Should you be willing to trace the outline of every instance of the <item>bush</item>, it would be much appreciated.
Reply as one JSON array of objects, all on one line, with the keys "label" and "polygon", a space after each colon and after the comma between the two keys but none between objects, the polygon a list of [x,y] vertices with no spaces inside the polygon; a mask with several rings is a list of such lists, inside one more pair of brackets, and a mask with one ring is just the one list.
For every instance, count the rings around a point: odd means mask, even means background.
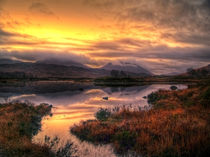
[{"label": "bush", "polygon": [[166,99],[168,96],[163,92],[165,91],[160,90],[157,92],[153,92],[147,96],[148,98],[148,103],[151,104],[156,105],[156,102],[162,99]]},{"label": "bush", "polygon": [[152,104],[153,103],[156,101],[157,101],[158,97],[158,94],[153,92],[147,96],[148,98],[148,103]]},{"label": "bush", "polygon": [[111,111],[110,110],[101,108],[102,109],[98,109],[100,110],[95,114],[96,119],[100,121],[106,121],[111,115]]}]

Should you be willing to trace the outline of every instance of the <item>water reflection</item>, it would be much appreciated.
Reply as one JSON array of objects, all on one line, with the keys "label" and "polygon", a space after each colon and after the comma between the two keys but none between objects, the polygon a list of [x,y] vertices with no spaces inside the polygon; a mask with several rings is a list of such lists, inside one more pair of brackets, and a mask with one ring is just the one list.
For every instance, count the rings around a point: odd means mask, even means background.
[{"label": "water reflection", "polygon": [[[106,152],[107,156],[115,156],[111,147],[109,146],[95,146],[88,144],[84,142],[82,143],[69,133],[69,128],[73,125],[83,120],[92,119],[94,118],[94,114],[99,108],[103,107],[110,108],[121,105],[127,106],[128,105],[132,106],[133,108],[137,108],[141,107],[148,106],[147,100],[143,97],[159,89],[169,89],[171,85],[166,85],[160,84],[143,86],[111,88],[111,87],[102,88],[96,87],[92,85],[86,84],[85,85],[79,84],[76,85],[71,82],[53,83],[46,83],[35,83],[27,84],[17,87],[19,88],[8,86],[10,87],[0,87],[0,101],[2,102],[6,100],[18,100],[23,101],[27,100],[36,104],[44,103],[48,103],[54,105],[53,112],[53,116],[43,119],[42,124],[42,130],[34,137],[34,141],[39,141],[43,140],[45,135],[51,136],[52,137],[59,136],[64,142],[68,139],[74,139],[74,142],[80,146],[79,150],[80,156],[94,156],[92,155],[102,152],[100,151]],[[180,89],[186,88],[186,85],[175,85]],[[106,96],[108,100],[103,99]]]}]

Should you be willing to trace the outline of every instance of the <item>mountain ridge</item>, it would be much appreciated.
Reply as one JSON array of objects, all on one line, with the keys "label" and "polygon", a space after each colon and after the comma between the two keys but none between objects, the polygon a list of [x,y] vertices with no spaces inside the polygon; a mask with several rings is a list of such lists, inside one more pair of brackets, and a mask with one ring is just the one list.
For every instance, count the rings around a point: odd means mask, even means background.
[{"label": "mountain ridge", "polygon": [[[29,62],[15,62],[11,61],[10,64],[1,64],[0,69],[0,74],[1,74],[0,78],[8,78],[17,76],[21,78],[41,78],[39,79],[46,78],[96,78],[110,76],[112,70],[116,70],[114,69],[93,68],[91,68],[79,63],[73,61],[67,62],[57,62],[57,60],[41,60],[43,61],[38,61],[33,63]],[[124,69],[119,69],[119,71],[122,71],[127,74],[127,76],[135,77],[146,76],[149,74],[147,73],[137,73],[128,71],[127,72],[125,67],[122,68]]]},{"label": "mountain ridge", "polygon": [[136,64],[125,62],[120,62],[120,64],[107,63],[106,65],[101,68],[101,69],[110,70],[110,71],[112,70],[123,71],[133,73],[145,75],[151,75],[153,74],[144,68]]},{"label": "mountain ridge", "polygon": [[51,64],[56,65],[71,66],[75,66],[79,67],[88,68],[88,67],[78,62],[76,62],[72,60],[61,60],[54,58],[50,58],[52,59],[47,59],[36,61],[37,64]]}]

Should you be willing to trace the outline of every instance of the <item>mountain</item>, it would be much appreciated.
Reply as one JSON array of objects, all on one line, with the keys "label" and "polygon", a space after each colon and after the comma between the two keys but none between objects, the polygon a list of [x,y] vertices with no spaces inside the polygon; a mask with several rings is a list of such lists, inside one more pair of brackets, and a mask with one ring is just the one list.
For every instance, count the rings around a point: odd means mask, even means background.
[{"label": "mountain", "polygon": [[92,78],[103,77],[109,75],[109,72],[100,70],[101,71],[96,70],[88,69],[80,67],[72,66],[67,66],[50,64],[32,63],[18,63],[14,64],[2,64],[0,67],[0,77],[6,76],[22,78],[40,78],[38,79],[45,78]]},{"label": "mountain", "polygon": [[147,76],[152,75],[149,71],[140,66],[136,64],[125,62],[120,62],[119,64],[115,64],[109,63],[102,67],[101,69],[107,70],[110,71],[114,70],[121,71],[122,71],[128,74],[129,76],[129,73],[132,77],[132,75],[139,76]]},{"label": "mountain", "polygon": [[111,75],[111,71],[114,70],[123,71],[123,74],[126,74],[126,76],[147,76],[151,74],[148,71],[141,67],[137,65],[131,64],[127,64],[129,63],[118,65],[114,65],[110,63],[105,66],[101,68],[91,68],[84,65],[80,63],[78,63],[74,61],[62,61],[55,59],[50,59],[46,60],[38,61],[34,63],[28,62],[23,62],[10,60],[0,59],[0,78],[20,78],[18,79],[27,78],[36,78],[40,79],[49,78],[58,78],[62,79],[67,78],[97,78],[101,77],[110,76]]},{"label": "mountain", "polygon": [[52,59],[47,59],[38,61],[35,63],[40,64],[51,64],[56,65],[71,66],[80,67],[84,68],[88,68],[88,67],[80,63],[70,60],[61,60],[54,58],[50,58]]},{"label": "mountain", "polygon": [[177,75],[177,77],[192,78],[200,79],[201,78],[210,78],[210,63],[209,65],[195,69],[191,68],[187,69],[187,72],[185,73],[183,73],[179,75]]},{"label": "mountain", "polygon": [[196,69],[193,69],[191,68],[186,71],[188,72],[183,75],[187,76],[202,77],[209,77],[210,75],[210,64],[208,65],[207,66]]}]

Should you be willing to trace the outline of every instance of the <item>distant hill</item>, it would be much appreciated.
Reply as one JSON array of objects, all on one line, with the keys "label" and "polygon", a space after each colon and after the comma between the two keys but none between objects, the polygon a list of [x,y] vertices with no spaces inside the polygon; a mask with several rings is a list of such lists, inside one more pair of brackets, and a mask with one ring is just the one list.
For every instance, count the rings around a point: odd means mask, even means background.
[{"label": "distant hill", "polygon": [[182,74],[178,76],[193,77],[210,77],[210,64],[208,65],[207,66],[196,69],[191,69],[193,68],[187,69],[187,72],[183,74]]},{"label": "distant hill", "polygon": [[72,66],[79,67],[88,68],[88,67],[80,63],[70,60],[61,60],[54,58],[50,58],[52,59],[47,59],[38,61],[35,63],[40,64],[50,64],[59,65],[68,66]]},{"label": "distant hill", "polygon": [[2,64],[0,67],[0,74],[3,75],[10,75],[11,73],[14,74],[14,78],[16,74],[18,75],[23,74],[20,76],[24,77],[29,78],[74,78],[90,78],[101,77],[109,74],[109,72],[96,71],[87,69],[81,67],[71,66],[67,66],[50,64],[32,63],[18,63],[14,64]]},{"label": "distant hill", "polygon": [[180,74],[180,72],[170,72],[172,73],[168,73],[160,75],[161,76],[176,76]]},{"label": "distant hill", "polygon": [[50,59],[52,60],[46,60],[38,61],[34,63],[28,63],[10,60],[0,60],[1,64],[0,69],[0,78],[36,78],[40,79],[47,78],[61,78],[59,79],[68,78],[97,78],[101,77],[110,76],[113,69],[118,70],[122,73],[131,76],[146,76],[150,74],[149,72],[142,68],[137,66],[132,67],[131,65],[123,66],[113,66],[113,68],[110,66],[106,66],[102,68],[98,68],[94,69],[94,68],[87,67],[83,64],[72,61],[66,61],[62,62],[58,60],[54,59]]}]

